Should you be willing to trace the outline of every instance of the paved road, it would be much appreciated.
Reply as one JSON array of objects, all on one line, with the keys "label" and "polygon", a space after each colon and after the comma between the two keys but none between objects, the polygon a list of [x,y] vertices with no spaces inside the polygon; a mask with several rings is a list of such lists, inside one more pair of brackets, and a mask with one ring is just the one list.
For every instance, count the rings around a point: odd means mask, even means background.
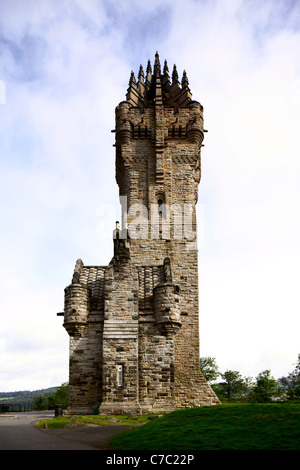
[{"label": "paved road", "polygon": [[54,417],[54,411],[36,412],[8,413],[0,414],[0,450],[101,450],[109,450],[108,442],[111,436],[120,431],[129,428],[126,426],[111,425],[107,426],[89,426],[78,429],[58,430],[41,430],[36,427],[34,423],[43,419]]}]

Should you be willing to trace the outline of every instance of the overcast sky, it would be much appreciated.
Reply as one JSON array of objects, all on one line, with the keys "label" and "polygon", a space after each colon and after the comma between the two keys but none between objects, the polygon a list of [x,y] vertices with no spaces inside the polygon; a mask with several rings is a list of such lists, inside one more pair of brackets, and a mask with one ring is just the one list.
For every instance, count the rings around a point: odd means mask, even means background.
[{"label": "overcast sky", "polygon": [[141,63],[146,69],[148,58],[153,62],[157,50],[162,63],[167,58],[170,71],[176,63],[180,78],[186,69],[193,98],[203,104],[206,133],[202,157],[202,178],[199,188],[198,214],[199,232],[200,355],[215,357],[221,371],[236,370],[252,378],[267,368],[277,378],[293,370],[299,353],[300,219],[300,157],[299,153],[300,105],[300,8],[298,0],[153,0],[146,2],[135,0],[0,0],[0,224],[0,275],[0,391],[31,390],[59,385],[68,380],[68,336],[57,313],[63,310],[64,289],[71,281],[76,259],[81,258],[86,265],[107,265],[112,257],[112,231],[119,216],[118,189],[115,180],[114,109],[125,97],[131,70],[137,75]]}]

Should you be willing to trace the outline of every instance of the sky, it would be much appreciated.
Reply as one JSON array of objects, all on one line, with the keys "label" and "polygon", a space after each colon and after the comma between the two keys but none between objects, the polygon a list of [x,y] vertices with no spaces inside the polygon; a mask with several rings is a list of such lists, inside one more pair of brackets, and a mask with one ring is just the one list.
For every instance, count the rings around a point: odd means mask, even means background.
[{"label": "sky", "polygon": [[203,104],[206,133],[202,155],[202,178],[198,190],[200,355],[215,357],[220,371],[237,370],[245,377],[254,377],[268,369],[276,379],[293,371],[299,353],[300,219],[300,175],[299,140],[300,116],[300,8],[298,0],[153,0],[149,2],[134,0],[0,0],[0,319],[0,391],[32,390],[58,386],[68,380],[68,335],[56,313],[63,311],[64,289],[71,281],[76,261],[80,257],[86,265],[108,265],[113,255],[112,232],[120,215],[115,170],[114,128],[115,108],[125,98],[131,71],[137,75],[141,63],[145,70],[149,58],[153,64],[157,50],[162,64],[166,58],[170,71],[176,63],[180,79],[185,68],[193,98]]}]

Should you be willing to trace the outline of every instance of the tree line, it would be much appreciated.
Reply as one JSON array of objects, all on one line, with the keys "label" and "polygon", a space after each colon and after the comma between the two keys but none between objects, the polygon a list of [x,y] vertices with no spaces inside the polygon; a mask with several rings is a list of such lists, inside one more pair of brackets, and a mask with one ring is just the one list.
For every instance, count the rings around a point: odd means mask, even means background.
[{"label": "tree line", "polygon": [[0,392],[0,413],[4,412],[13,411],[32,411],[34,404],[34,398],[41,395],[45,394],[54,393],[57,387],[50,387],[50,388],[31,391],[27,390],[10,392]]},{"label": "tree line", "polygon": [[[281,401],[287,401],[300,402],[300,354],[298,354],[298,359],[294,369],[286,376],[276,380],[271,374],[271,370],[266,370],[259,373],[255,379],[248,377],[243,377],[240,372],[232,370],[228,370],[224,372],[220,372],[215,358],[211,357],[204,357],[200,359],[200,367],[204,376],[209,383],[221,402],[245,402],[264,403],[276,400]],[[222,381],[216,381],[221,377]]]}]

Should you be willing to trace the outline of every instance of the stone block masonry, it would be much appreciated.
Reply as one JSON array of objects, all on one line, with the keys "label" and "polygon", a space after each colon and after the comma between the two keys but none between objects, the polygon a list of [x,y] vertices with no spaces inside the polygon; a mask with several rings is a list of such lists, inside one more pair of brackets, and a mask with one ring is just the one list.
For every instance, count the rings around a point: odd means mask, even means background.
[{"label": "stone block masonry", "polygon": [[196,207],[201,171],[201,148],[204,135],[202,104],[192,99],[185,71],[180,84],[175,65],[171,79],[166,61],[162,72],[158,54],[156,54],[153,71],[149,60],[145,74],[141,65],[137,81],[132,71],[126,97],[116,108],[116,176],[122,209],[121,229],[119,221],[113,234],[114,256],[108,266],[85,266],[81,260],[77,260],[71,284],[65,289],[64,325],[70,337],[69,368],[70,396],[69,413],[91,413],[97,408],[102,413],[165,413],[177,408],[217,404],[218,399],[200,371],[199,340],[198,264]]}]

